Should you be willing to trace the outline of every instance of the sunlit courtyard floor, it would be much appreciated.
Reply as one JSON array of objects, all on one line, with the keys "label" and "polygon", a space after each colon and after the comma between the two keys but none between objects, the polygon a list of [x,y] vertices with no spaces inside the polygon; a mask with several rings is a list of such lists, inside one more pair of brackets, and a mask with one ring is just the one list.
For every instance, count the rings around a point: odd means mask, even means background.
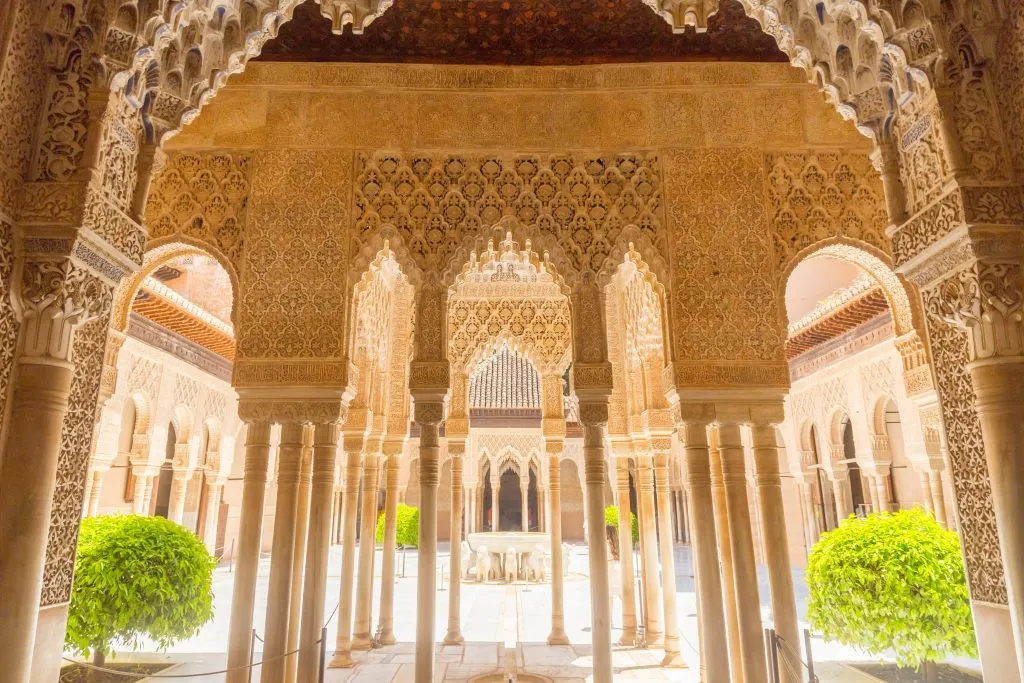
[{"label": "sunlit courtyard floor", "polygon": [[[516,585],[462,583],[461,622],[466,646],[437,646],[435,681],[464,681],[489,672],[525,672],[542,675],[560,683],[590,681],[590,603],[586,547],[573,547],[565,589],[565,627],[572,646],[552,647],[545,645],[550,626],[550,584]],[[354,654],[356,666],[350,669],[327,669],[326,681],[332,683],[352,682],[395,683],[413,681],[416,616],[416,553],[409,551],[398,556],[395,595],[395,634],[399,644]],[[682,639],[682,654],[689,668],[669,669],[660,668],[661,650],[617,647],[612,658],[616,680],[698,681],[699,660],[695,600],[688,546],[676,547],[678,610]],[[115,661],[137,660],[174,662],[179,664],[162,675],[199,673],[224,669],[233,576],[230,566],[217,568],[214,578],[215,616],[197,636],[158,654],[154,645],[144,646],[141,653],[119,655]],[[812,645],[817,674],[822,683],[865,683],[876,680],[839,663],[872,659],[852,649],[814,638]],[[337,546],[331,550],[325,618],[332,617],[328,625],[328,661],[336,639],[337,617],[334,613],[339,594],[341,551]],[[448,553],[443,545],[438,558],[438,583],[435,633],[440,640],[447,630],[448,602]],[[254,621],[258,635],[264,632],[269,559],[262,560]],[[376,626],[379,605],[381,557],[378,550],[374,587],[373,622]],[[806,587],[801,571],[794,573],[800,614],[805,613]],[[617,599],[613,600],[613,643],[620,637],[621,605]],[[760,591],[764,613],[769,614],[767,578],[762,570]],[[224,674],[187,679],[203,683],[224,682]],[[252,681],[259,681],[259,667],[253,671]],[[259,645],[254,660],[262,659]]]}]

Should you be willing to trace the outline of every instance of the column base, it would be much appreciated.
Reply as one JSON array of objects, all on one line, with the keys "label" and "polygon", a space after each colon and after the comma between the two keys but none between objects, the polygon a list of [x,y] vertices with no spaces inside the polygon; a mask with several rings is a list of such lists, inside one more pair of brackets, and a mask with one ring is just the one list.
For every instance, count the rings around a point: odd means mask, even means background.
[{"label": "column base", "polygon": [[392,645],[396,644],[397,642],[392,630],[388,630],[381,633],[380,638],[380,643],[385,646]]},{"label": "column base", "polygon": [[652,632],[648,631],[645,635],[645,647],[649,649],[652,648],[662,648],[664,645],[664,633]]},{"label": "column base", "polygon": [[354,662],[351,656],[351,653],[346,651],[336,651],[326,668],[351,668],[354,666]]},{"label": "column base", "polygon": [[465,641],[460,631],[449,631],[446,635],[443,641],[443,645],[463,645]]},{"label": "column base", "polygon": [[355,634],[352,639],[351,645],[350,646],[352,650],[359,651],[369,651],[372,647],[372,642],[369,634]]},{"label": "column base", "polygon": [[564,631],[552,631],[547,640],[547,644],[552,646],[559,645],[571,645],[568,637]]},{"label": "column base", "polygon": [[624,630],[616,644],[623,646],[634,646],[636,643],[636,634],[635,630]]},{"label": "column base", "polygon": [[661,663],[661,667],[672,668],[688,668],[680,653],[678,652],[666,652]]}]

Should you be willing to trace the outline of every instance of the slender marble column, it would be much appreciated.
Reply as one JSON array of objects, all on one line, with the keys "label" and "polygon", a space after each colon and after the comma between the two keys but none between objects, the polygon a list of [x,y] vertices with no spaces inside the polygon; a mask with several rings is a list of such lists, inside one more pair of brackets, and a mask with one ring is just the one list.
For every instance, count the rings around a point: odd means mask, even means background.
[{"label": "slender marble column", "polygon": [[461,562],[461,544],[463,488],[463,465],[465,444],[453,441],[449,441],[451,488],[450,541],[449,599],[447,632],[443,642],[447,645],[460,645],[465,642],[461,632],[460,616]]},{"label": "slender marble column", "polygon": [[691,534],[699,604],[699,619],[703,655],[702,666],[706,674],[703,680],[707,683],[730,683],[729,660],[723,604],[723,592],[717,547],[710,474],[710,458],[707,439],[707,422],[702,420],[691,420],[684,424],[688,479],[690,484]]},{"label": "slender marble column", "polygon": [[135,483],[133,495],[132,508],[133,514],[147,516],[149,512],[152,492],[153,476],[149,473],[149,469],[148,465],[132,465],[133,473],[135,477]]},{"label": "slender marble column", "polygon": [[947,515],[943,485],[940,471],[930,470],[928,474],[930,484],[932,504],[934,515],[942,526],[947,526]]},{"label": "slender marble column", "polygon": [[[846,494],[847,490],[846,479],[848,474],[844,471],[834,471],[832,482],[837,518],[837,524],[846,519],[851,513]],[[881,509],[876,503],[875,509]]]},{"label": "slender marble column", "polygon": [[[309,522],[312,467],[312,428],[306,427],[303,431],[303,444],[301,456],[297,497],[292,570],[292,578],[286,652],[293,652],[298,646],[300,634],[300,625],[304,576],[303,568],[305,564],[308,541],[307,535]],[[284,682],[295,683],[298,665],[298,652],[287,656],[285,660],[285,671]]]},{"label": "slender marble column", "polygon": [[584,434],[583,454],[586,488],[586,514],[589,549],[593,656],[593,683],[612,683],[610,596],[607,545],[604,529],[604,499],[607,476],[606,468],[605,435],[608,407],[607,402],[584,403],[581,400],[580,411]]},{"label": "slender marble column", "polygon": [[423,402],[415,402],[415,419],[421,430],[420,441],[420,497],[418,571],[417,582],[417,629],[415,653],[415,683],[432,683],[434,679],[435,612],[436,592],[437,520],[437,492],[439,481],[439,428],[444,416],[444,404],[440,402]]},{"label": "slender marble column", "polygon": [[217,533],[219,528],[220,510],[223,494],[223,484],[215,481],[209,484],[207,500],[207,511],[205,519],[205,527],[202,532],[202,537],[205,544],[212,554],[216,554],[217,550]]},{"label": "slender marble column", "polygon": [[57,471],[62,425],[68,406],[73,365],[69,362],[35,363],[23,358],[14,379],[11,414],[4,458],[0,462],[0,584],[3,594],[0,604],[0,648],[4,661],[0,679],[20,683],[29,681],[34,640],[42,591],[47,539]]},{"label": "slender marble column", "polygon": [[889,511],[891,501],[889,495],[889,489],[886,474],[880,472],[872,478],[872,484],[874,489],[879,511]]},{"label": "slender marble column", "polygon": [[718,437],[717,428],[713,428],[710,452],[711,462],[710,478],[714,509],[714,518],[718,533],[718,544],[721,561],[722,587],[722,597],[725,613],[729,647],[729,658],[731,675],[734,683],[743,683],[743,675],[740,642],[739,615],[737,609],[732,553],[732,542],[729,522],[727,501],[722,468],[721,453],[718,447]]},{"label": "slender marble column", "polygon": [[[779,637],[794,650],[799,652],[800,645],[794,586],[791,567],[779,465],[780,450],[778,446],[775,423],[752,425],[752,446],[758,492],[757,498],[761,514],[761,527],[768,570],[774,628]],[[802,678],[784,665],[780,670],[782,683],[801,683]],[[780,404],[778,413],[782,412]]]},{"label": "slender marble column", "polygon": [[499,531],[500,513],[500,479],[492,475],[491,480],[492,497],[491,516],[491,531],[495,532]]},{"label": "slender marble column", "polygon": [[359,572],[356,599],[354,634],[351,647],[355,650],[369,650],[371,646],[371,614],[373,594],[373,562],[376,545],[375,537],[379,476],[379,454],[368,452],[364,458],[362,495],[361,526],[359,545]]},{"label": "slender marble column", "polygon": [[739,628],[740,648],[745,683],[766,683],[767,678],[755,559],[744,460],[744,453],[739,424],[730,422],[718,425],[720,447],[729,522]]},{"label": "slender marble column", "polygon": [[399,461],[401,451],[401,442],[395,450],[390,443],[385,443],[385,451],[387,458],[385,472],[385,527],[382,566],[382,575],[379,620],[381,632],[380,639],[382,645],[390,645],[396,642],[393,629],[394,621],[395,556],[396,550]]},{"label": "slender marble column", "polygon": [[278,459],[277,490],[265,630],[261,683],[282,683],[286,669],[284,655],[287,646],[295,539],[295,535],[302,450],[303,424],[294,422],[282,424]]},{"label": "slender marble column", "polygon": [[622,633],[619,641],[619,645],[633,645],[636,640],[636,610],[635,579],[633,563],[633,549],[630,500],[629,491],[629,458],[620,457],[615,460],[616,470],[616,500],[618,511],[618,539],[623,609],[622,618]]},{"label": "slender marble column", "polygon": [[561,471],[560,466],[563,445],[561,441],[547,440],[545,445],[549,460],[548,474],[549,482],[549,498],[551,509],[549,524],[551,543],[552,622],[551,631],[547,639],[548,645],[569,645],[569,640],[564,629],[564,576],[562,548],[561,513],[560,478]]},{"label": "slender marble column", "polygon": [[351,651],[352,618],[353,610],[352,597],[355,575],[356,513],[359,493],[361,454],[365,438],[361,434],[343,439],[346,453],[346,467],[342,508],[343,545],[338,618],[339,622],[334,655],[329,665],[330,668],[345,668],[353,666]]},{"label": "slender marble column", "polygon": [[[521,519],[522,529],[525,533],[529,531],[528,487],[520,486],[521,498]],[[528,483],[528,477],[526,479]]]},{"label": "slender marble column", "polygon": [[319,669],[319,648],[311,646],[321,637],[325,609],[329,552],[333,528],[332,509],[334,494],[334,479],[339,437],[339,428],[337,422],[315,423],[313,430],[313,449],[306,559],[303,581],[300,639],[303,649],[299,652],[297,682],[316,681]]},{"label": "slender marble column", "polygon": [[664,653],[663,666],[674,667],[685,666],[680,653],[680,639],[677,620],[675,569],[671,533],[670,493],[669,482],[669,443],[664,443],[664,450],[659,449],[655,456],[655,474],[657,493],[659,541],[664,609]]},{"label": "slender marble column", "polygon": [[178,524],[183,522],[187,488],[191,477],[187,471],[181,471],[175,470],[173,475],[170,492],[168,510],[170,520]]},{"label": "slender marble column", "polygon": [[85,516],[90,517],[96,516],[98,512],[100,497],[102,490],[104,476],[108,470],[103,470],[95,469],[91,474],[91,483],[88,496]]},{"label": "slender marble column", "polygon": [[[996,346],[1008,345],[1007,349],[989,349],[980,355],[978,341],[972,342],[972,357],[978,357],[969,366],[976,399],[975,403],[980,421],[989,478],[992,483],[993,504],[1008,596],[1008,604],[1014,636],[1018,666],[1024,673],[1024,559],[1024,497],[1020,492],[1024,484],[1024,403],[1021,399],[1021,388],[1024,384],[1024,364],[1009,339],[1021,340],[1020,323],[1008,320],[1005,328],[987,329]],[[990,308],[992,316],[997,320],[998,311]],[[986,357],[985,353],[998,355]]]},{"label": "slender marble column", "polygon": [[919,471],[919,481],[922,493],[923,502],[926,512],[935,516],[935,512],[933,502],[933,498],[928,471]]},{"label": "slender marble column", "polygon": [[662,597],[658,579],[658,547],[656,531],[653,458],[648,454],[637,457],[638,504],[640,508],[640,530],[644,560],[642,566],[644,590],[646,640],[649,646],[660,645],[664,636],[662,618]]},{"label": "slender marble column", "polygon": [[232,596],[228,648],[228,665],[227,683],[249,683],[249,672],[244,668],[249,662],[251,636],[261,541],[270,443],[270,424],[266,422],[249,422],[247,428],[245,465],[237,547],[235,555],[235,576]]}]

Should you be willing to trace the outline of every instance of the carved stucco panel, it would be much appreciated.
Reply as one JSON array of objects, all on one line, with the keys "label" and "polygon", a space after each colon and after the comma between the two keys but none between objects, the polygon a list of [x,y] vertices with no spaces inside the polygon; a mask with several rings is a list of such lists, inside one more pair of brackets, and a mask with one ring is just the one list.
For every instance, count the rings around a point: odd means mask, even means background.
[{"label": "carved stucco panel", "polygon": [[666,154],[668,218],[672,236],[672,298],[670,304],[676,360],[696,361],[705,360],[781,361],[786,328],[778,313],[778,292],[774,253],[764,214],[765,179],[761,152],[750,149],[729,150],[676,150]]},{"label": "carved stucco panel", "polygon": [[347,294],[346,259],[348,251],[349,188],[351,184],[351,158],[345,155],[308,151],[262,151],[255,154],[244,265],[241,277],[238,328],[238,356],[244,358],[340,358],[345,356]]},{"label": "carved stucco panel", "polygon": [[79,526],[84,502],[85,486],[93,436],[109,318],[109,305],[103,314],[87,323],[75,332],[73,343],[73,358],[75,363],[68,409],[62,428],[56,481],[46,554],[41,602],[42,607],[70,601]]},{"label": "carved stucco panel", "polygon": [[0,427],[2,427],[12,370],[14,366],[16,346],[20,325],[11,301],[11,289],[15,263],[15,256],[13,227],[5,221],[0,220]]},{"label": "carved stucco panel", "polygon": [[823,240],[840,236],[862,241],[888,254],[892,251],[885,231],[888,221],[881,182],[866,155],[840,152],[794,153],[770,153],[765,155],[767,207],[779,272],[785,272],[791,260],[803,250]]},{"label": "carved stucco panel", "polygon": [[181,236],[214,246],[239,270],[243,249],[250,189],[251,154],[242,152],[211,152],[207,153],[178,153],[169,155],[166,164],[154,180],[147,201],[145,216],[151,239],[163,240]]},{"label": "carved stucco panel", "polygon": [[945,320],[941,313],[941,287],[925,292],[926,318],[942,412],[960,528],[971,599],[1000,604],[1008,604],[991,490],[980,423],[974,404],[974,390],[967,366],[970,359],[968,334]]}]

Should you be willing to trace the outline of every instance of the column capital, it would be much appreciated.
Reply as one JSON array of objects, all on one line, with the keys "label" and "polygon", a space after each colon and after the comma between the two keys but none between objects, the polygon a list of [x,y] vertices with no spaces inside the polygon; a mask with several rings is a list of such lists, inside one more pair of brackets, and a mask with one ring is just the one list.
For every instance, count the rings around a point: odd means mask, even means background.
[{"label": "column capital", "polygon": [[436,427],[445,420],[445,404],[443,400],[435,398],[432,399],[425,397],[421,394],[414,394],[414,419],[416,423],[422,427],[429,426]]},{"label": "column capital", "polygon": [[585,427],[591,427],[598,426],[603,428],[607,425],[609,416],[609,404],[606,395],[603,399],[595,397],[585,401],[581,397],[580,402],[580,422]]},{"label": "column capital", "polygon": [[[307,424],[336,423],[344,422],[348,403],[338,398],[275,398],[260,396],[262,392],[240,391],[238,413],[241,420],[248,422],[262,422],[282,424],[289,423]],[[277,394],[288,393],[286,389],[277,392]]]}]

